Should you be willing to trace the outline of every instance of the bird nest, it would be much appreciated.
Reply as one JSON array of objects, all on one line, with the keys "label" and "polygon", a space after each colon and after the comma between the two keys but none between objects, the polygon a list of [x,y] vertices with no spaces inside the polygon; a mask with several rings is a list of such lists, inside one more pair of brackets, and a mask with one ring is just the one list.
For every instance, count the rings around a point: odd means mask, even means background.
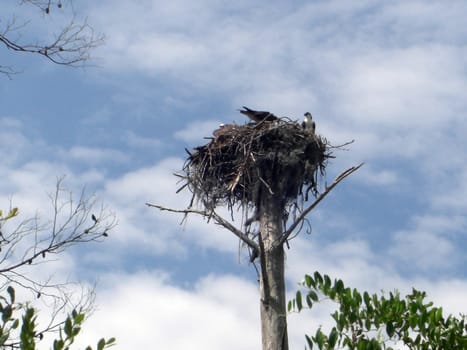
[{"label": "bird nest", "polygon": [[261,196],[266,191],[272,195],[279,196],[283,206],[293,203],[300,197],[306,201],[310,192],[316,196],[318,192],[318,176],[324,176],[327,160],[330,156],[327,140],[295,122],[282,118],[272,122],[254,122],[243,125],[226,125],[214,131],[211,141],[206,145],[197,147],[191,152],[187,150],[189,156],[184,165],[182,178],[185,183],[179,190],[187,186],[193,194],[191,206],[196,199],[209,208],[227,204],[231,210],[233,204],[239,204],[257,207]]}]

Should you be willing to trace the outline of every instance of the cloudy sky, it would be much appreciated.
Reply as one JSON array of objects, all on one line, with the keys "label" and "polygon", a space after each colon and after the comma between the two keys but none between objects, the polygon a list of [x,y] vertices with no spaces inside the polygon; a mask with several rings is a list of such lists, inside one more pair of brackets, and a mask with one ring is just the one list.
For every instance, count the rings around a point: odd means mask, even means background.
[{"label": "cloudy sky", "polygon": [[[344,280],[347,285],[372,291],[422,289],[449,313],[467,312],[467,214],[467,25],[467,4],[463,1],[267,1],[140,1],[107,0],[74,2],[75,11],[106,36],[106,44],[93,52],[95,68],[77,69],[55,66],[39,57],[8,53],[3,47],[0,65],[13,65],[22,72],[11,80],[0,76],[0,151],[2,155],[0,195],[0,207],[7,208],[11,200],[27,215],[44,209],[57,177],[64,175],[67,186],[78,193],[84,185],[117,214],[119,224],[104,243],[77,247],[51,266],[51,272],[97,285],[97,310],[87,323],[82,343],[92,343],[100,336],[117,336],[117,349],[258,349],[260,345],[259,305],[255,270],[233,235],[193,216],[182,226],[179,217],[144,206],[148,202],[184,209],[191,198],[188,193],[175,194],[178,185],[173,174],[181,169],[186,154],[184,149],[204,144],[219,123],[246,123],[236,109],[244,105],[300,119],[305,111],[313,112],[318,132],[335,145],[355,139],[347,151],[339,151],[328,167],[326,182],[350,166],[365,162],[365,166],[338,186],[309,216],[313,231],[293,240],[287,254],[287,284],[291,296],[304,274],[319,271]],[[289,316],[290,348],[304,348],[304,333],[331,321],[327,313],[319,310]],[[51,35],[57,22],[33,9],[17,8],[18,13],[39,17],[39,25],[27,36],[46,31]]]}]

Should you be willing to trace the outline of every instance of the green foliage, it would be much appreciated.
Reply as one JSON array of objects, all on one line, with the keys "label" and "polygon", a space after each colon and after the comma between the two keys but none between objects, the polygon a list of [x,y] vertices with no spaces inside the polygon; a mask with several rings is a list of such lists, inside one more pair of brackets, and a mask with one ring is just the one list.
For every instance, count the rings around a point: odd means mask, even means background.
[{"label": "green foliage", "polygon": [[[13,287],[9,286],[7,290],[8,297],[0,295],[0,313],[1,317],[0,328],[0,349],[11,348],[15,348],[23,350],[35,350],[37,342],[44,337],[42,333],[37,331],[37,327],[36,320],[37,318],[35,309],[27,304],[16,303],[15,298],[15,291]],[[58,338],[53,341],[53,350],[69,350],[79,332],[80,333],[82,324],[85,319],[85,314],[74,309],[61,325],[58,334]],[[103,338],[98,341],[96,348],[98,350],[102,350],[115,344],[115,338],[111,338],[107,340]],[[88,346],[85,350],[92,350],[92,346]],[[19,338],[15,331],[19,328]]]},{"label": "green foliage", "polygon": [[0,221],[5,221],[10,219],[18,215],[19,211],[19,209],[15,207],[16,208],[12,208],[4,218],[3,213],[3,212],[0,208]]},{"label": "green foliage", "polygon": [[386,295],[370,294],[366,291],[362,293],[355,289],[346,288],[341,280],[333,280],[328,276],[315,272],[312,276],[306,275],[302,284],[306,292],[297,291],[295,298],[288,302],[288,311],[301,311],[304,307],[302,300],[304,295],[307,307],[311,309],[314,304],[326,299],[336,302],[339,307],[331,316],[335,320],[335,325],[327,335],[320,327],[313,336],[305,335],[308,347],[328,350],[332,349],[345,348],[352,350],[378,350],[382,349],[393,350],[388,344],[401,342],[412,350],[432,350],[467,349],[467,315],[461,315],[457,318],[450,315],[444,318],[442,308],[433,306],[432,302],[425,302],[426,293],[413,289],[411,293],[403,298],[397,292]]}]

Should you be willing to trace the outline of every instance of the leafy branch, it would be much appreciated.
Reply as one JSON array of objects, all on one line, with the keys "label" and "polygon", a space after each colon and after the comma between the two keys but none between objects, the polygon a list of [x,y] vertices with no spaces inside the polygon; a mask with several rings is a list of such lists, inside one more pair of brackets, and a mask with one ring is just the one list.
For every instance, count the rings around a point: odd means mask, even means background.
[{"label": "leafy branch", "polygon": [[320,350],[338,349],[343,348],[353,350],[392,350],[388,343],[402,343],[412,350],[467,349],[467,319],[466,315],[444,317],[442,308],[433,306],[432,302],[425,302],[426,293],[413,289],[411,293],[402,298],[398,292],[380,295],[363,292],[344,286],[342,279],[332,281],[328,275],[322,276],[318,271],[312,275],[306,275],[301,285],[305,289],[304,293],[297,291],[295,297],[288,302],[288,311],[300,311],[305,307],[311,308],[324,300],[331,300],[337,303],[339,307],[331,316],[336,324],[329,333],[325,333],[322,328],[318,328],[314,336],[305,335],[307,344],[311,350],[315,344]]},{"label": "leafy branch", "polygon": [[[27,303],[18,303],[15,299],[15,289],[10,286],[6,289],[8,297],[0,295],[0,349],[9,349],[34,350],[38,342],[43,339],[44,331],[37,331],[37,311]],[[69,350],[81,330],[82,325],[85,320],[85,313],[74,309],[58,327],[58,336],[53,342],[53,350]],[[115,344],[115,338],[107,339],[103,338],[98,341],[96,348],[98,350],[102,350]],[[85,350],[92,350],[92,346],[88,346]]]}]

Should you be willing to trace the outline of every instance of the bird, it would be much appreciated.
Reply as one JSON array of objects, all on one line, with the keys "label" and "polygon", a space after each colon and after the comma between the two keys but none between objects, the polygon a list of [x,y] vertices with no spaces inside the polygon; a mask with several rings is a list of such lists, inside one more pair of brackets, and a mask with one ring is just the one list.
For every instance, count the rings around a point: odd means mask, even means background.
[{"label": "bird", "polygon": [[91,217],[94,222],[97,223],[98,220],[97,219],[95,215],[93,213]]},{"label": "bird", "polygon": [[305,129],[309,129],[314,135],[316,129],[316,125],[314,121],[312,120],[312,116],[310,112],[306,112],[304,115],[305,117],[302,123],[302,127]]},{"label": "bird", "polygon": [[279,118],[273,114],[267,111],[256,111],[244,106],[243,107],[244,110],[239,109],[240,113],[244,114],[252,120],[258,123],[261,122],[266,121],[271,122],[279,120]]},{"label": "bird", "polygon": [[237,128],[237,125],[229,124],[220,124],[219,128],[213,131],[214,140],[216,140],[216,142],[221,143],[233,137],[231,136],[236,134],[235,133]]}]

